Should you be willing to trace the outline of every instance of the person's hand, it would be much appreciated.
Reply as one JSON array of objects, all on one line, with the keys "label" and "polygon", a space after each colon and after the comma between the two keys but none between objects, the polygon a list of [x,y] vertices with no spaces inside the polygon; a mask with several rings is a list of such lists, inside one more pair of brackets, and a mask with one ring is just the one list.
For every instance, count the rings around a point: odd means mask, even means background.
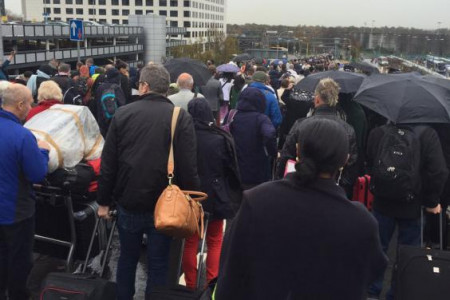
[{"label": "person's hand", "polygon": [[110,219],[110,210],[109,206],[102,206],[100,205],[97,212],[99,218],[108,219]]},{"label": "person's hand", "polygon": [[294,83],[289,83],[288,87],[285,89],[290,90],[294,87]]},{"label": "person's hand", "polygon": [[39,148],[44,149],[48,151],[50,151],[50,146],[47,142],[43,140],[39,140],[37,143]]},{"label": "person's hand", "polygon": [[441,212],[441,206],[439,203],[437,206],[433,208],[428,208],[427,206],[426,210],[428,213],[435,214],[440,214]]}]

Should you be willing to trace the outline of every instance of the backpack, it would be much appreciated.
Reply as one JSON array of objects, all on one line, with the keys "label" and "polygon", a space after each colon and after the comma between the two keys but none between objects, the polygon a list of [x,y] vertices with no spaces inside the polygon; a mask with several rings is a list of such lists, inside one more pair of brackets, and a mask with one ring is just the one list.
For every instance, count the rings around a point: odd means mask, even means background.
[{"label": "backpack", "polygon": [[220,128],[229,133],[231,133],[231,129],[230,126],[233,121],[235,116],[237,112],[237,110],[235,109],[231,109],[228,114],[226,123],[221,126],[222,127]]},{"label": "backpack", "polygon": [[88,88],[87,82],[88,78],[80,77],[75,84],[76,88],[82,97],[83,97],[87,94],[89,89]]},{"label": "backpack", "polygon": [[382,127],[384,134],[380,141],[374,162],[370,189],[375,196],[381,198],[390,199],[401,202],[412,202],[419,192],[420,186],[420,146],[419,141],[412,128],[404,127],[400,128],[394,125],[386,125]]},{"label": "backpack", "polygon": [[103,115],[107,120],[111,120],[118,108],[117,88],[121,88],[116,84],[112,84],[108,87],[103,90],[100,100]]},{"label": "backpack", "polygon": [[63,103],[66,104],[77,105],[81,105],[83,104],[83,100],[82,97],[75,87],[76,86],[71,86],[64,92],[63,99]]}]

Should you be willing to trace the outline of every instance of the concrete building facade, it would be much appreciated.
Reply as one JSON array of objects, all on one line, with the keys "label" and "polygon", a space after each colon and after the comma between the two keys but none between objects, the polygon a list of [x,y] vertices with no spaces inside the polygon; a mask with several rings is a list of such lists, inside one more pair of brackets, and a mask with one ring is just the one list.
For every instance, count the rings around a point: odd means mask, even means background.
[{"label": "concrete building facade", "polygon": [[226,34],[226,0],[109,0],[21,0],[24,18],[29,21],[42,22],[46,14],[49,19],[66,21],[77,18],[87,20],[93,20],[101,23],[118,24],[129,24],[129,15],[139,15],[154,14],[166,17],[166,26],[171,27],[185,27],[187,31],[184,36],[188,43],[199,42],[207,42],[209,37],[216,34]]}]

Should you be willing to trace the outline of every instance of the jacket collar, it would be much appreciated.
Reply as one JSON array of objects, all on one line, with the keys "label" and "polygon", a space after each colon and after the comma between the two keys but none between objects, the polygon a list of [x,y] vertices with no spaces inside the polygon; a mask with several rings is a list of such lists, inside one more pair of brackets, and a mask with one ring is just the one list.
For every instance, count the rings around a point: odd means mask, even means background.
[{"label": "jacket collar", "polygon": [[314,109],[314,115],[336,115],[337,112],[335,107],[332,107],[326,104],[324,104],[319,106]]},{"label": "jacket collar", "polygon": [[257,82],[253,82],[248,85],[250,87],[256,87],[254,88],[262,89],[274,94],[274,93],[273,89],[272,89],[264,84],[265,83]]},{"label": "jacket collar", "polygon": [[150,93],[139,96],[138,100],[147,100],[152,101],[165,102],[173,104],[168,98],[163,95],[154,93]]},{"label": "jacket collar", "polygon": [[0,117],[3,118],[8,119],[15,122],[19,124],[22,124],[19,119],[18,117],[11,113],[2,109],[0,109]]},{"label": "jacket collar", "polygon": [[295,173],[290,173],[292,174],[288,174],[284,180],[286,180],[292,185],[297,187],[315,190],[328,195],[332,197],[337,198],[348,201],[347,197],[344,190],[336,184],[335,180],[331,179],[317,179],[308,186],[303,186],[299,184],[295,177]]}]

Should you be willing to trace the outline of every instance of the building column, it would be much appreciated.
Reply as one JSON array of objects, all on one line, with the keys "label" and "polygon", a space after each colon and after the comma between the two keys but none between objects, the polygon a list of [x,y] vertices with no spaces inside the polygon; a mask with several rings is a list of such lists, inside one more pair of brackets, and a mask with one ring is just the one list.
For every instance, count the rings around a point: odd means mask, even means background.
[{"label": "building column", "polygon": [[166,56],[166,17],[150,14],[148,15],[133,15],[129,16],[129,26],[136,26],[143,27],[144,33],[144,38],[143,42],[144,48],[144,63],[147,63],[151,61],[158,63],[162,62],[162,58]]}]

